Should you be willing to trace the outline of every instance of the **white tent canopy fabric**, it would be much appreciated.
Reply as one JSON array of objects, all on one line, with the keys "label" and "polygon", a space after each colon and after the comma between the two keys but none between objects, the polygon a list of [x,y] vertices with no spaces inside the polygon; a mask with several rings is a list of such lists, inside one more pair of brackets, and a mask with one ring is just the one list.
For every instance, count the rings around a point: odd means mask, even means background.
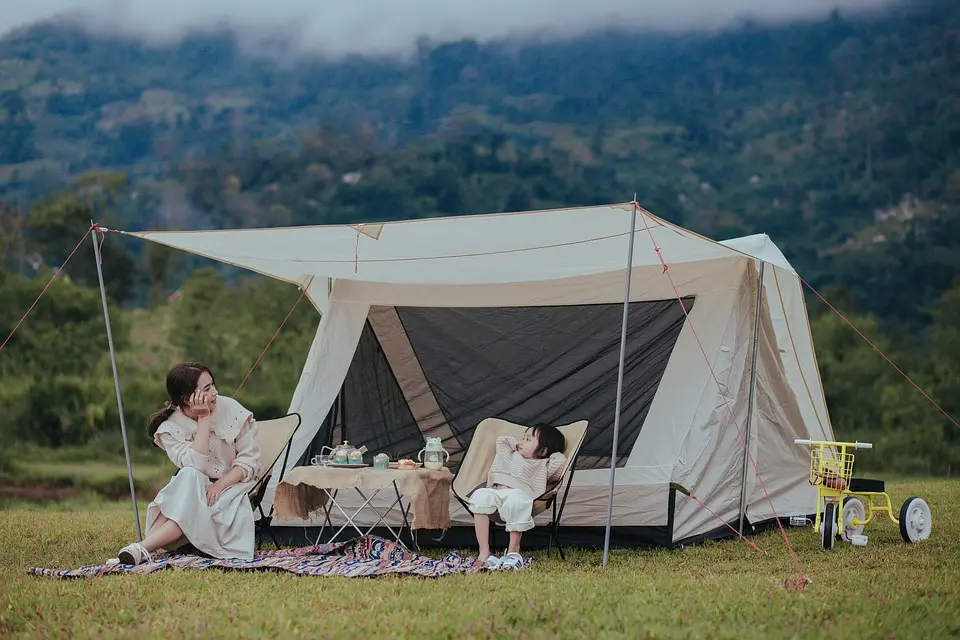
[{"label": "white tent canopy fabric", "polygon": [[[678,496],[673,514],[666,513],[670,482],[688,487],[726,522],[735,522],[739,514],[741,490],[746,490],[746,517],[752,522],[812,511],[816,494],[806,482],[807,450],[792,444],[795,437],[833,439],[798,274],[765,234],[717,243],[641,210],[635,228],[630,302],[676,300],[677,294],[695,298],[628,459],[617,468],[613,518],[614,527],[671,527],[671,541],[703,537],[724,524],[693,501]],[[371,313],[386,308],[476,308],[553,307],[623,303],[626,258],[633,204],[364,224],[289,228],[136,233],[130,234],[304,287],[322,317],[289,408],[301,415],[303,425],[292,442],[288,468],[294,466],[309,446],[340,391]],[[576,471],[562,522],[563,527],[595,527],[604,525],[610,469],[590,468]],[[743,450],[738,432],[747,422],[759,273],[764,274],[749,449],[760,470],[760,480],[750,464],[746,487],[742,487]],[[453,525],[469,525],[471,517],[452,501]],[[665,275],[660,258],[670,267]]]}]

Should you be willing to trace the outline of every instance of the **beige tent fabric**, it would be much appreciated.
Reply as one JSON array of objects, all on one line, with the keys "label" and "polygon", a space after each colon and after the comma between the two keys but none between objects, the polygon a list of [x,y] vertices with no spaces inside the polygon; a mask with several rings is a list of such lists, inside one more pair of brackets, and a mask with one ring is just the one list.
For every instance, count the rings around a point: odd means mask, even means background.
[{"label": "beige tent fabric", "polygon": [[[685,432],[685,438],[671,479],[692,491],[710,510],[704,509],[698,502],[681,496],[677,498],[674,525],[674,537],[680,539],[722,526],[718,516],[728,523],[738,515],[742,470],[743,448],[737,428],[744,429],[747,416],[758,277],[753,265],[747,265],[733,296],[726,298],[724,307],[715,309],[717,320],[709,327],[701,328],[703,323],[695,325],[702,340],[704,333],[713,329],[718,333],[714,347],[705,342],[708,353],[717,353],[710,374],[702,355],[691,363],[691,369],[707,373],[700,378],[702,397],[710,401],[693,403],[698,407],[696,420]],[[722,390],[718,390],[717,380]]]},{"label": "beige tent fabric", "polygon": [[[743,438],[746,434],[757,294],[760,284],[757,270],[752,266],[746,270],[733,310],[730,343],[739,346],[714,368],[722,382],[731,381],[736,387],[725,387],[729,407],[718,397],[702,435],[691,431],[680,458],[688,464],[674,469],[674,480],[690,489],[718,515],[711,513],[694,501],[678,498],[674,537],[680,539],[720,526],[717,515],[729,523],[739,515],[744,463]],[[762,299],[757,359],[756,391],[750,430],[750,460],[746,460],[747,512],[752,522],[774,516],[757,475],[758,468],[764,486],[778,505],[777,512],[781,517],[806,512],[815,501],[810,500],[811,490],[805,481],[807,471],[806,458],[798,455],[792,440],[819,427],[805,422],[796,393],[799,389],[790,386],[772,316],[770,298],[764,294]],[[716,391],[716,383],[712,379],[707,386]]]},{"label": "beige tent fabric", "polygon": [[[751,521],[759,521],[774,517],[771,500],[777,505],[777,515],[786,516],[804,513],[816,507],[815,490],[803,482],[808,472],[808,460],[797,452],[807,453],[806,449],[795,444],[794,438],[823,437],[824,424],[804,420],[801,399],[813,400],[807,386],[791,388],[785,362],[788,353],[778,345],[774,325],[765,300],[759,347],[756,399],[751,434],[751,455],[759,470],[759,479],[751,461],[747,460],[747,514]],[[771,306],[778,304],[779,300],[771,301]],[[809,406],[816,408],[816,403],[810,402]]]},{"label": "beige tent fabric", "polygon": [[[464,459],[453,482],[453,490],[456,496],[466,501],[472,492],[486,483],[487,476],[495,455],[495,446],[496,438],[503,435],[512,436],[519,439],[529,427],[516,424],[498,418],[486,418],[477,426]],[[584,439],[588,424],[585,419],[558,428],[565,437],[566,445],[564,452],[566,463],[559,483],[547,491],[541,498],[547,498],[556,493],[568,478],[575,457]],[[546,508],[546,499],[537,499],[534,508],[534,515]]]}]

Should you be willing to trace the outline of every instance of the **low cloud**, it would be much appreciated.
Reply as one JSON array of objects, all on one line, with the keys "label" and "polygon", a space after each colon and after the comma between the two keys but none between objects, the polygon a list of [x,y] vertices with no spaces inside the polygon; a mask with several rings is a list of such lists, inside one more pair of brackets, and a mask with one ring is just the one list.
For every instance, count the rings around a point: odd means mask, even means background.
[{"label": "low cloud", "polygon": [[771,23],[823,17],[836,8],[847,14],[894,5],[894,0],[405,0],[163,0],[0,0],[0,34],[39,21],[51,19],[77,20],[93,30],[121,34],[159,43],[175,41],[189,31],[227,25],[252,40],[280,34],[298,49],[331,56],[350,54],[387,55],[410,53],[419,37],[440,43],[470,37],[485,41],[514,37],[560,38],[574,36],[593,29],[615,26],[634,29],[670,31],[715,30],[745,19]]}]

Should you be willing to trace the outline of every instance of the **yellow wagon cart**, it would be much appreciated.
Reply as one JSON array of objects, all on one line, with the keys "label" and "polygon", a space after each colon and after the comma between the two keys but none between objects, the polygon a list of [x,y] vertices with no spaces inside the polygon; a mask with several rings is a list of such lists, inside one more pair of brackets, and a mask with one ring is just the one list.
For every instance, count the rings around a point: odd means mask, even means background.
[{"label": "yellow wagon cart", "polygon": [[836,539],[861,545],[867,542],[862,534],[865,526],[872,521],[876,513],[886,514],[895,525],[899,525],[901,536],[907,543],[915,543],[930,537],[932,526],[930,507],[923,498],[916,496],[908,498],[902,505],[898,518],[894,516],[892,502],[885,490],[884,480],[853,477],[854,451],[860,449],[873,449],[873,444],[865,442],[843,442],[796,439],[794,443],[810,447],[809,483],[818,489],[816,516],[813,527],[821,536],[823,549],[832,549]]}]

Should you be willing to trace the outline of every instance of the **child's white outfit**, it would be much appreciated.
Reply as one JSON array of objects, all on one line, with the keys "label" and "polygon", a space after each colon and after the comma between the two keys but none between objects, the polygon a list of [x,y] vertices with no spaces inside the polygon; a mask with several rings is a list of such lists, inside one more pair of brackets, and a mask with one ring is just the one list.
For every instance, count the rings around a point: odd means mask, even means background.
[{"label": "child's white outfit", "polygon": [[534,500],[545,492],[548,484],[556,481],[562,473],[566,460],[564,455],[558,452],[545,459],[526,459],[516,450],[517,440],[509,436],[499,436],[496,441],[496,453],[487,478],[487,486],[478,489],[470,496],[469,505],[471,513],[488,515],[498,511],[507,531],[527,531],[535,526],[532,514]]}]

